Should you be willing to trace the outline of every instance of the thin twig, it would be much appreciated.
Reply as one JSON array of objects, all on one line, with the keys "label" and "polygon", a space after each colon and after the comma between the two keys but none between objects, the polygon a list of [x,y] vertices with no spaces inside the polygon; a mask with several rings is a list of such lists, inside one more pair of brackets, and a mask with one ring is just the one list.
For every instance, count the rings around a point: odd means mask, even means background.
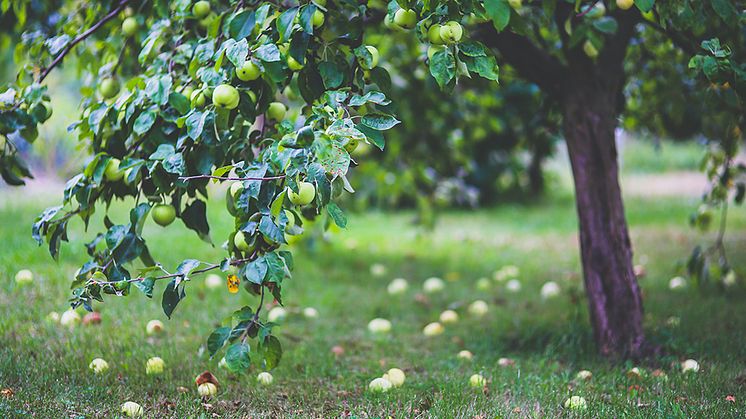
[{"label": "thin twig", "polygon": [[99,21],[74,39],[61,51],[50,65],[44,69],[39,78],[39,83],[41,83],[49,74],[53,68],[60,64],[65,56],[79,43],[87,38],[91,35],[107,22],[116,17],[118,13],[122,11],[125,5],[131,1],[129,0],[120,0],[118,6],[111,11]]},{"label": "thin twig", "polygon": [[596,3],[598,3],[599,0],[597,0],[595,1],[587,7],[588,8],[575,16],[579,18],[580,18],[586,15],[587,14],[595,7]]},{"label": "thin twig", "polygon": [[196,176],[179,177],[179,180],[187,181],[197,179],[215,179],[219,180],[242,181],[266,181],[273,180],[282,179],[286,177],[285,175],[272,176],[266,177],[226,177],[207,175],[194,175]]},{"label": "thin twig", "polygon": [[[189,275],[195,275],[207,272],[220,267],[220,264],[211,264],[205,268],[199,269],[191,272]],[[186,276],[185,274],[177,273],[169,274],[156,277],[149,279],[158,280],[178,277],[181,276]],[[93,281],[92,284],[95,285],[113,285],[121,281]],[[127,279],[122,281],[126,282],[132,283],[136,282],[140,282],[146,279],[146,277],[138,277],[134,278]]]}]

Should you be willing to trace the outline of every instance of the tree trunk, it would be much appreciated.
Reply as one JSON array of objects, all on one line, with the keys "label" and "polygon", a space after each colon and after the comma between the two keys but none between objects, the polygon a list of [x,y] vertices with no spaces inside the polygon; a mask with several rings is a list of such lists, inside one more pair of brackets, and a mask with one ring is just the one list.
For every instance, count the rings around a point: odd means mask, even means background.
[{"label": "tree trunk", "polygon": [[631,247],[618,178],[617,154],[614,135],[618,105],[617,100],[617,90],[588,79],[579,79],[569,84],[564,100],[564,119],[563,128],[574,176],[576,203],[579,220],[581,256],[592,327],[599,350],[602,355],[637,358],[644,355],[646,344],[642,325],[643,313],[641,294],[633,269]]}]

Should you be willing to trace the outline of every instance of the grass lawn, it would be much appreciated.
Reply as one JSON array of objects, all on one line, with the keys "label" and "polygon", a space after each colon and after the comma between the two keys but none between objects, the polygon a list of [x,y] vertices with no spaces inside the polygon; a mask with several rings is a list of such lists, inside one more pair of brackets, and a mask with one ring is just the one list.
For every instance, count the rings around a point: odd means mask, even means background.
[{"label": "grass lawn", "polygon": [[[590,407],[580,416],[603,417],[744,417],[746,411],[746,294],[742,286],[723,292],[714,287],[671,292],[666,285],[671,277],[682,273],[682,262],[694,244],[707,239],[687,227],[687,217],[695,203],[689,199],[627,200],[636,262],[645,265],[648,275],[641,280],[645,298],[648,337],[666,348],[669,354],[641,365],[645,375],[639,380],[626,378],[630,363],[612,363],[596,357],[583,296],[577,247],[574,205],[569,196],[556,196],[537,206],[503,206],[495,209],[442,213],[436,232],[424,235],[410,224],[412,213],[350,214],[350,229],[336,235],[332,243],[318,241],[296,249],[296,268],[285,295],[290,316],[277,331],[286,351],[271,387],[259,387],[255,380],[258,366],[248,376],[233,376],[217,367],[219,356],[211,361],[203,349],[208,333],[224,318],[243,305],[257,306],[259,300],[242,291],[234,296],[225,289],[207,290],[201,277],[194,278],[170,322],[161,311],[159,298],[150,300],[134,289],[128,298],[109,298],[106,304],[96,306],[104,319],[100,325],[67,329],[44,319],[50,311],[64,311],[72,274],[85,257],[83,243],[92,237],[79,224],[72,227],[70,241],[56,263],[29,238],[32,219],[51,199],[43,196],[29,200],[17,191],[0,198],[0,302],[0,388],[13,391],[0,396],[0,417],[116,417],[122,401],[133,400],[144,406],[147,417],[336,417],[349,414],[355,417],[548,417],[574,415],[561,407],[569,395],[585,396]],[[178,223],[165,230],[149,222],[145,230],[154,255],[170,269],[187,256],[209,261],[221,258],[221,249],[208,247]],[[742,276],[746,271],[746,213],[740,209],[732,211],[727,239],[731,257]],[[475,283],[508,263],[520,267],[521,290],[510,294],[502,283],[492,281],[492,290],[477,290]],[[379,396],[366,392],[367,384],[393,366],[404,369],[408,379],[402,388]],[[447,307],[457,310],[462,319],[438,337],[425,338],[421,329]],[[208,369],[221,381],[218,396],[204,405],[197,395],[193,377]],[[210,213],[215,241],[225,238],[233,222],[221,210],[221,202],[213,202]],[[365,325],[375,317],[386,317],[394,323],[391,335],[372,337]],[[421,283],[431,275],[446,279],[445,293],[421,296]],[[410,290],[402,296],[390,297],[385,286],[395,276],[410,279]],[[155,378],[145,375],[145,361],[158,355],[168,364],[164,374]],[[20,268],[31,268],[37,276],[33,286],[18,288],[11,278]],[[557,281],[563,290],[559,297],[542,302],[538,291],[547,280]],[[469,315],[465,307],[476,298],[489,302],[489,313],[479,320]],[[111,367],[107,374],[95,377],[86,367],[95,356],[107,359]],[[145,324],[152,319],[164,320],[167,330],[158,337],[146,337]],[[698,374],[681,374],[678,363],[687,358],[697,359],[702,366]],[[468,378],[478,371],[489,380],[483,392],[469,388]],[[305,319],[299,312],[310,305],[321,313],[317,319]],[[581,383],[574,378],[581,368],[593,371],[592,379]],[[374,277],[369,267],[378,262],[386,267],[386,274]],[[455,357],[464,348],[475,354],[471,363]],[[126,213],[114,207],[113,219],[123,222]],[[497,365],[502,356],[515,360],[508,368]],[[656,367],[667,373],[667,380],[651,376]],[[339,344],[345,352],[337,358],[330,349]],[[678,327],[668,324],[671,316],[681,318]],[[164,284],[157,284],[156,295],[160,297]]]}]

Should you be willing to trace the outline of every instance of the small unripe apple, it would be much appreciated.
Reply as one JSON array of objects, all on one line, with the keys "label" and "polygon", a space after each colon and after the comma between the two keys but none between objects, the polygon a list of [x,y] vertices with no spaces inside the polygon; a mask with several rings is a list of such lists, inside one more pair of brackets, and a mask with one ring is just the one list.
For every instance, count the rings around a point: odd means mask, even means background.
[{"label": "small unripe apple", "polygon": [[174,206],[166,204],[158,204],[153,208],[152,213],[152,217],[155,222],[159,225],[164,227],[170,225],[175,219],[176,215],[176,211]]},{"label": "small unripe apple", "polygon": [[287,63],[288,67],[291,71],[298,71],[302,69],[303,69],[304,65],[299,62],[294,58],[292,56],[288,55],[287,59]]},{"label": "small unripe apple", "polygon": [[582,370],[577,373],[576,378],[576,379],[586,381],[591,379],[593,375],[591,371],[586,370]]},{"label": "small unripe apple", "polygon": [[428,324],[423,328],[423,333],[424,335],[429,337],[441,335],[445,330],[441,323],[437,322],[433,322]]},{"label": "small unripe apple", "polygon": [[397,368],[390,368],[387,372],[382,378],[386,379],[390,382],[393,387],[399,387],[403,385],[405,381],[406,377],[405,373],[401,369]]},{"label": "small unripe apple", "polygon": [[294,205],[298,205],[302,206],[310,204],[314,199],[316,195],[316,191],[314,185],[308,182],[300,182],[298,185],[299,189],[298,193],[289,188],[288,191],[288,198]]},{"label": "small unripe apple", "polygon": [[477,300],[473,302],[468,306],[468,312],[473,315],[479,317],[485,315],[488,311],[488,306],[486,302],[482,300]]},{"label": "small unripe apple", "polygon": [[428,47],[427,54],[428,60],[432,60],[434,55],[438,52],[446,49],[446,47],[442,45],[432,45]]},{"label": "small unripe apple", "polygon": [[89,369],[95,374],[100,374],[105,372],[109,369],[109,365],[108,362],[101,358],[94,358],[89,365]]},{"label": "small unripe apple", "polygon": [[163,323],[159,320],[152,320],[147,323],[146,327],[146,331],[147,335],[153,335],[161,333],[165,328]]},{"label": "small unripe apple", "polygon": [[257,375],[257,381],[259,384],[267,386],[272,384],[273,382],[273,376],[268,372],[262,372]]},{"label": "small unripe apple", "polygon": [[369,331],[375,334],[384,334],[390,332],[392,327],[391,323],[389,320],[381,318],[375,318],[369,322],[368,327]]},{"label": "small unripe apple", "polygon": [[617,7],[623,10],[627,10],[631,8],[634,4],[634,0],[616,0],[616,3]]},{"label": "small unripe apple", "polygon": [[208,289],[216,289],[221,287],[224,283],[224,281],[222,277],[216,274],[209,274],[205,279],[205,284]]},{"label": "small unripe apple", "polygon": [[209,1],[203,1],[198,1],[194,4],[192,8],[192,12],[196,18],[201,19],[205,18],[210,14],[211,8]]},{"label": "small unripe apple", "polygon": [[146,375],[158,375],[163,373],[165,366],[165,362],[159,357],[153,357],[148,359],[146,363]]},{"label": "small unripe apple", "polygon": [[317,318],[319,314],[318,313],[317,309],[316,309],[312,307],[307,307],[303,309],[303,316],[306,318],[312,319]]},{"label": "small unripe apple", "polygon": [[522,6],[522,0],[508,0],[508,2],[511,8],[512,8],[515,10],[519,10]]},{"label": "small unripe apple", "polygon": [[261,71],[260,67],[251,60],[247,60],[241,67],[237,67],[235,71],[238,78],[243,81],[250,81],[258,79],[261,75]]},{"label": "small unripe apple", "polygon": [[471,360],[473,359],[473,355],[470,351],[466,350],[461,350],[457,355],[458,358],[466,360]]},{"label": "small unripe apple", "polygon": [[565,401],[564,406],[566,409],[575,410],[583,410],[587,408],[587,404],[586,400],[582,397],[578,396],[572,396]]},{"label": "small unripe apple", "polygon": [[469,382],[469,384],[473,387],[480,388],[484,387],[486,383],[486,379],[480,374],[474,374],[470,377]]},{"label": "small unripe apple", "polygon": [[406,292],[409,286],[408,281],[402,278],[396,278],[390,282],[388,286],[387,290],[390,295],[398,295],[402,294]]},{"label": "small unripe apple", "polygon": [[17,272],[15,276],[15,280],[17,285],[23,286],[29,284],[33,282],[34,276],[32,272],[30,270],[26,269],[22,269]]},{"label": "small unripe apple", "polygon": [[267,116],[271,119],[277,121],[282,121],[285,117],[287,110],[286,106],[280,102],[271,102],[267,110]]},{"label": "small unripe apple", "polygon": [[445,287],[445,282],[441,279],[436,277],[432,277],[425,280],[423,284],[423,292],[430,294],[435,293],[443,291]]},{"label": "small unripe apple", "polygon": [[268,314],[267,318],[269,322],[275,322],[273,323],[283,322],[287,317],[287,313],[286,309],[280,306],[276,306],[271,309]]},{"label": "small unripe apple", "polygon": [[246,236],[243,231],[239,231],[234,235],[233,242],[234,246],[239,250],[243,252],[248,252],[251,248],[250,244],[246,240]]},{"label": "small unripe apple", "polygon": [[69,328],[73,328],[79,323],[81,319],[79,314],[74,310],[70,309],[62,313],[60,320],[61,325]]},{"label": "small unripe apple", "polygon": [[440,314],[439,319],[441,323],[446,324],[450,324],[458,322],[459,318],[458,314],[453,310],[445,310]]},{"label": "small unripe apple", "polygon": [[143,410],[142,406],[132,401],[128,401],[121,405],[121,412],[128,417],[141,417],[143,414]]},{"label": "small unripe apple", "polygon": [[403,9],[399,8],[395,13],[393,22],[400,27],[406,29],[411,29],[415,27],[417,23],[417,15],[415,11],[411,9]]},{"label": "small unripe apple", "polygon": [[217,393],[217,386],[214,384],[210,382],[206,382],[201,384],[198,386],[198,392],[199,396],[203,397],[208,398],[215,396]]},{"label": "small unripe apple", "polygon": [[440,27],[440,35],[443,41],[448,44],[452,44],[457,43],[462,39],[463,33],[463,28],[459,22],[454,21],[450,21]]},{"label": "small unripe apple", "polygon": [[204,106],[206,102],[206,97],[204,93],[200,90],[196,90],[195,92],[194,90],[190,96],[190,99],[192,107],[196,108],[200,108]]},{"label": "small unripe apple", "polygon": [[124,175],[124,171],[119,169],[120,164],[120,160],[116,158],[111,158],[108,162],[104,173],[104,177],[109,181],[113,182],[118,181],[122,179]]},{"label": "small unripe apple", "polygon": [[125,37],[131,37],[135,35],[139,27],[137,20],[133,17],[126,17],[122,23],[122,31]]},{"label": "small unripe apple", "polygon": [[232,110],[238,106],[240,98],[238,90],[233,86],[226,84],[221,84],[214,89],[212,96],[212,100],[214,105],[219,108],[222,109]]},{"label": "small unripe apple", "polygon": [[556,297],[560,295],[561,290],[559,286],[556,282],[552,281],[548,281],[542,286],[541,291],[541,296],[544,300]]},{"label": "small unripe apple", "polygon": [[323,25],[325,18],[324,12],[318,9],[313,13],[312,18],[312,24],[314,28],[317,28]]},{"label": "small unripe apple", "polygon": [[692,359],[688,359],[681,363],[682,372],[686,373],[688,372],[695,373],[699,371],[700,367],[699,363],[696,360]]},{"label": "small unripe apple", "polygon": [[597,49],[590,40],[586,40],[583,45],[583,50],[585,53],[589,58],[595,58],[597,57],[599,53]]},{"label": "small unripe apple", "polygon": [[189,85],[185,87],[181,91],[180,93],[184,96],[190,99],[194,91],[195,90],[193,86]]},{"label": "small unripe apple", "polygon": [[429,27],[428,32],[428,39],[432,45],[440,45],[444,44],[444,41],[440,34],[440,30],[442,25],[438,24],[434,24]]},{"label": "small unripe apple", "polygon": [[369,390],[374,393],[383,393],[389,391],[392,387],[392,383],[385,378],[380,377],[376,378],[369,383]]},{"label": "small unripe apple", "polygon": [[108,77],[101,81],[99,87],[99,91],[104,99],[114,98],[120,91],[120,87],[119,82],[114,77]]},{"label": "small unripe apple", "polygon": [[371,55],[372,57],[370,65],[364,62],[364,60],[359,60],[360,65],[363,69],[368,70],[375,68],[378,64],[380,56],[379,57],[379,52],[376,47],[372,46],[365,46],[365,47]]}]

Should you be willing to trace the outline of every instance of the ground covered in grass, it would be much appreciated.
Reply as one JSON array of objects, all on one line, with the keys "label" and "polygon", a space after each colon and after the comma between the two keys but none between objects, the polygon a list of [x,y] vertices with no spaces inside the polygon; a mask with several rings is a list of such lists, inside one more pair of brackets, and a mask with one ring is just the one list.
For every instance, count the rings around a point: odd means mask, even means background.
[{"label": "ground covered in grass", "polygon": [[[561,408],[565,399],[574,394],[586,398],[589,408],[578,414],[596,417],[743,417],[746,413],[746,308],[743,284],[724,291],[715,286],[672,292],[667,288],[670,277],[683,273],[682,263],[692,246],[709,238],[689,229],[686,220],[695,202],[689,198],[630,198],[627,205],[637,263],[645,266],[647,273],[641,281],[645,298],[647,328],[650,338],[668,351],[664,356],[639,365],[607,362],[595,355],[582,288],[577,249],[575,213],[571,196],[557,196],[537,204],[441,214],[435,232],[423,235],[411,223],[412,213],[350,214],[350,229],[335,235],[331,242],[316,240],[296,248],[296,271],[285,292],[289,317],[277,331],[286,351],[271,386],[261,388],[255,380],[259,365],[249,375],[235,376],[217,367],[219,357],[210,361],[204,348],[208,333],[242,304],[255,307],[259,299],[244,292],[229,294],[227,289],[209,290],[199,276],[187,287],[187,296],[169,322],[161,311],[159,299],[149,300],[136,290],[127,298],[109,298],[106,304],[95,306],[102,314],[102,324],[68,329],[45,319],[50,311],[64,311],[72,274],[85,257],[83,243],[92,236],[77,225],[58,263],[30,239],[30,226],[35,215],[54,199],[5,192],[0,207],[0,389],[0,417],[110,417],[118,414],[121,403],[130,399],[143,405],[147,417],[333,417],[347,414],[357,417],[546,417],[576,414]],[[186,257],[219,261],[222,250],[206,246],[180,224],[164,229],[149,223],[145,231],[154,254],[170,268]],[[727,240],[731,258],[742,276],[746,271],[746,214],[739,209],[732,212]],[[369,382],[393,366],[403,369],[408,377],[403,387],[379,396],[366,391]],[[519,266],[521,290],[509,293],[504,282],[491,281],[490,289],[478,289],[476,283],[505,265]],[[197,395],[193,377],[208,369],[221,380],[218,397],[204,403]],[[421,329],[449,307],[459,312],[460,320],[438,337],[424,337]],[[216,243],[227,235],[232,223],[216,201],[209,211]],[[392,320],[393,332],[380,338],[370,334],[365,325],[376,316]],[[446,280],[444,293],[422,295],[422,282],[433,275]],[[145,375],[145,361],[153,355],[165,359],[165,374],[155,377]],[[395,276],[408,279],[411,287],[402,296],[388,296],[386,286]],[[37,275],[33,286],[17,287],[12,278],[20,268],[29,268]],[[465,307],[476,299],[488,301],[489,313],[480,319],[469,315]],[[94,357],[105,357],[111,367],[107,374],[95,376],[86,367]],[[561,286],[560,296],[544,301],[539,296],[540,287],[551,279]],[[166,331],[157,337],[146,336],[145,325],[151,318],[165,321]],[[678,364],[689,357],[698,360],[702,368],[695,374],[683,374]],[[489,381],[482,391],[469,387],[469,376],[481,372]],[[316,307],[320,317],[308,320],[300,314],[304,307]],[[636,365],[642,369],[642,378],[629,378],[625,372]],[[594,374],[588,382],[574,378],[584,368]],[[471,361],[460,360],[455,354],[465,349],[474,353]],[[114,220],[124,221],[126,213],[114,207]],[[375,263],[386,267],[382,276],[370,271]],[[500,366],[499,358],[514,360],[514,365]],[[665,378],[652,375],[656,368],[665,372]],[[343,348],[343,354],[332,353],[334,345]]]}]

